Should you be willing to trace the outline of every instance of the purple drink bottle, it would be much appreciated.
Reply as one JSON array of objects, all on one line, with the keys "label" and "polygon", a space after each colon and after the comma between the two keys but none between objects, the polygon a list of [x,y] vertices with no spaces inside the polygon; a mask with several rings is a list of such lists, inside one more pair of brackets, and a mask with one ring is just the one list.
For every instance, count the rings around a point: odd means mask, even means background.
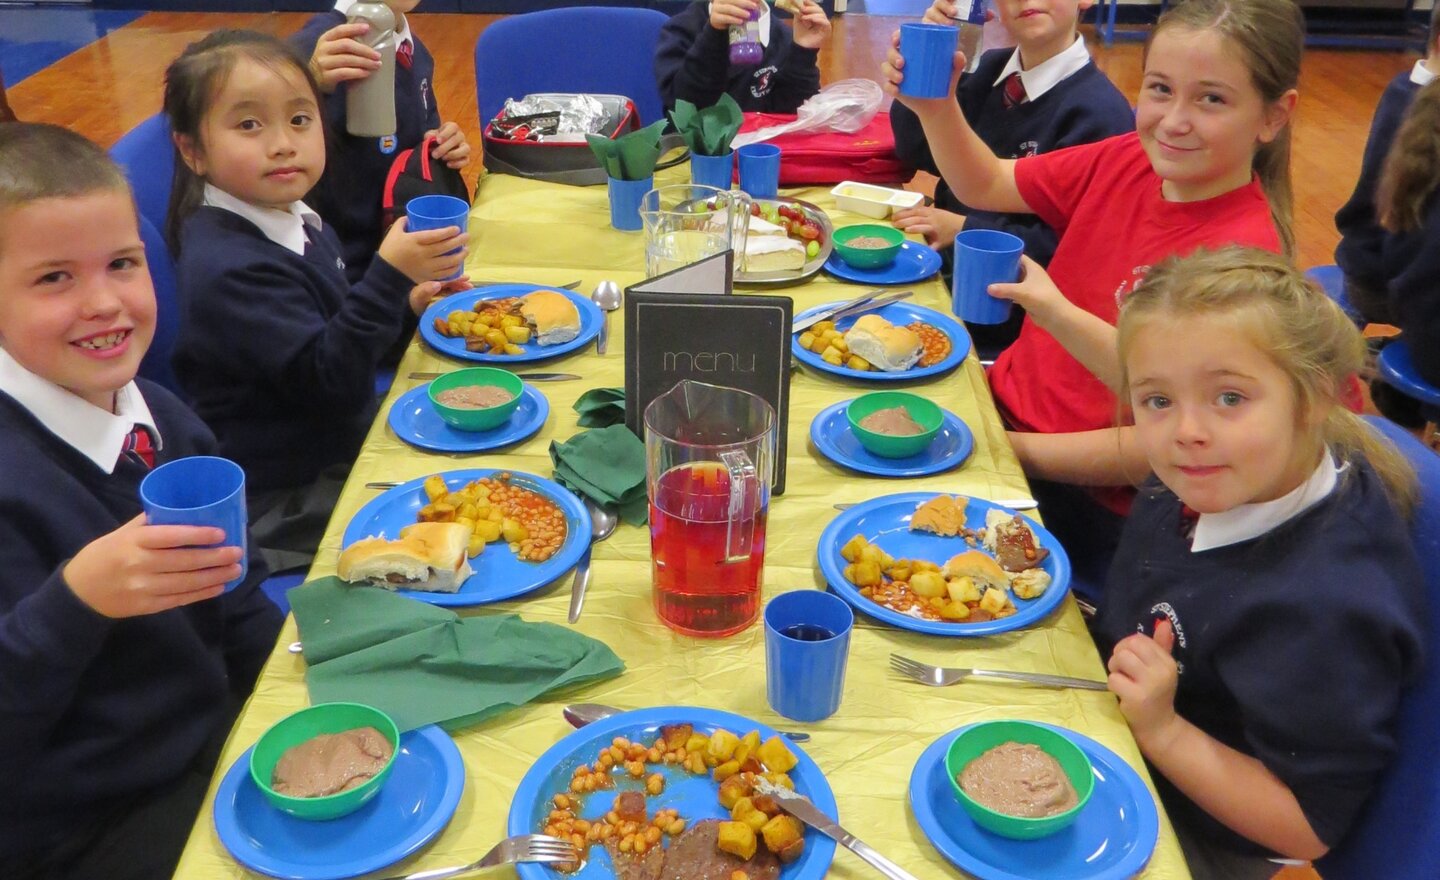
[{"label": "purple drink bottle", "polygon": [[752,10],[748,21],[742,25],[733,25],[729,27],[729,58],[731,66],[748,66],[757,64],[762,60],[764,51],[759,41],[759,7],[758,2],[756,8]]}]

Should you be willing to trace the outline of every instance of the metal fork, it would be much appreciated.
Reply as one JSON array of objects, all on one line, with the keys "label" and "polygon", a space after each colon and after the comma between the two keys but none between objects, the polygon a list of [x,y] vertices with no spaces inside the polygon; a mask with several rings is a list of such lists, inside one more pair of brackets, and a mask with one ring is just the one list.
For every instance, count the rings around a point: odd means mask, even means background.
[{"label": "metal fork", "polygon": [[580,852],[571,842],[555,837],[538,834],[514,836],[501,841],[480,859],[470,864],[456,867],[435,869],[390,877],[383,880],[443,880],[463,874],[519,862],[555,863],[580,861]]},{"label": "metal fork", "polygon": [[1049,674],[961,668],[946,668],[924,663],[893,653],[889,656],[891,668],[902,675],[929,686],[938,687],[952,685],[968,679],[1000,680],[1035,684],[1055,688],[1071,688],[1100,691],[1109,690],[1105,682]]}]

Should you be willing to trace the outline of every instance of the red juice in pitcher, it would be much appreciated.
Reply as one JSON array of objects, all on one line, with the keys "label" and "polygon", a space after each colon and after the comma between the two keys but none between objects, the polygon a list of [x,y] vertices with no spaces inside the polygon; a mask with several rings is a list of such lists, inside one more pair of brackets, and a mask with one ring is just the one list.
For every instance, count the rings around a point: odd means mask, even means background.
[{"label": "red juice in pitcher", "polygon": [[722,465],[711,461],[678,466],[664,473],[655,485],[650,505],[653,591],[656,614],[671,628],[691,636],[714,637],[728,636],[751,625],[759,615],[767,509],[757,505],[758,492],[748,493],[744,510],[730,523],[730,475]]}]

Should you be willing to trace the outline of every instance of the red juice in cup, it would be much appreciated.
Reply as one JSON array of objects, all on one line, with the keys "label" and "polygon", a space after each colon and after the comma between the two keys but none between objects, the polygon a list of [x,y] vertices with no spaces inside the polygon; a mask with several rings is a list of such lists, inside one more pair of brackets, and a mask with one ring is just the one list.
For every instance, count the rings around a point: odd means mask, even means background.
[{"label": "red juice in cup", "polygon": [[699,462],[672,468],[661,475],[651,493],[650,514],[654,606],[657,614],[668,626],[688,635],[719,638],[748,628],[759,616],[767,506],[758,503],[763,494],[756,489],[744,492],[741,510],[731,512],[731,476],[724,465],[712,462]]}]

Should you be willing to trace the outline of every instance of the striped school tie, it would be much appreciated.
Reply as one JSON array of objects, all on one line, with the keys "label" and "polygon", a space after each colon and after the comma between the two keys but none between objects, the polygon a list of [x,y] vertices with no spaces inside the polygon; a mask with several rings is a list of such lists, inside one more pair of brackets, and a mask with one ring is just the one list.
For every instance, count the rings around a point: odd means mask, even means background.
[{"label": "striped school tie", "polygon": [[1003,105],[1005,109],[1010,109],[1019,104],[1024,102],[1027,98],[1024,85],[1018,70],[1007,77],[1002,85],[1003,95]]},{"label": "striped school tie", "polygon": [[149,430],[138,424],[132,428],[126,439],[122,454],[134,462],[151,469],[155,466],[155,450]]},{"label": "striped school tie", "polygon": [[413,62],[413,45],[411,41],[405,40],[398,45],[396,51],[396,59],[399,65],[404,69],[411,69]]}]

